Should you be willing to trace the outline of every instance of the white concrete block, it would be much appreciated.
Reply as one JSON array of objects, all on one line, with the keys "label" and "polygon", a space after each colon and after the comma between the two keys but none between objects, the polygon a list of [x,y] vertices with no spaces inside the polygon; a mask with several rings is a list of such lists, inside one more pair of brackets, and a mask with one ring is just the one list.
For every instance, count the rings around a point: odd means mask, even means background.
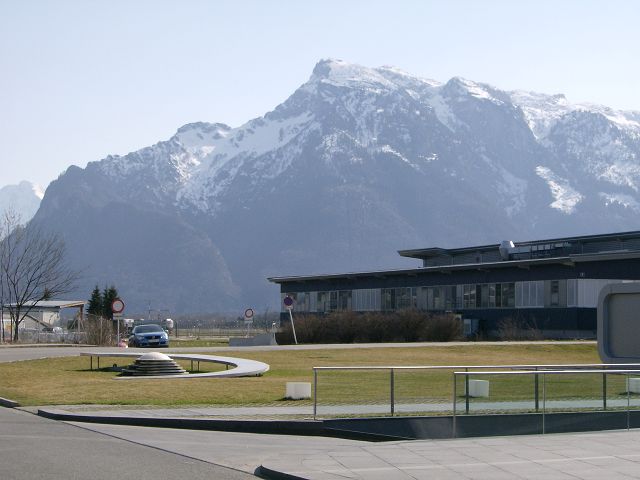
[{"label": "white concrete block", "polygon": [[489,381],[485,380],[469,380],[469,397],[489,397]]},{"label": "white concrete block", "polygon": [[294,400],[307,399],[311,398],[311,382],[286,382],[286,391],[285,398]]},{"label": "white concrete block", "polygon": [[640,378],[634,377],[627,379],[627,391],[631,393],[640,393]]}]

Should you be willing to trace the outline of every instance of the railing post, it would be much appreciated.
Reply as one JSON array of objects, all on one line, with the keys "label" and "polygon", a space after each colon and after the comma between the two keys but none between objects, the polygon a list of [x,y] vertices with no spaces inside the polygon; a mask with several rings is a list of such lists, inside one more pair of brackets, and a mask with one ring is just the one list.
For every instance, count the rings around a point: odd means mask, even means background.
[{"label": "railing post", "polygon": [[[469,415],[469,376],[465,374],[465,413]],[[468,372],[468,368],[465,368],[465,372]]]},{"label": "railing post", "polygon": [[395,391],[394,393],[395,387],[394,370],[392,367],[390,370],[390,400],[391,416],[394,416],[395,406]]},{"label": "railing post", "polygon": [[[539,413],[539,376],[536,372],[536,374],[534,374],[534,393],[535,411]],[[536,366],[535,370],[537,371],[538,369]]]},{"label": "railing post", "polygon": [[603,405],[603,410],[607,410],[607,382],[606,373],[602,373],[602,385]]},{"label": "railing post", "polygon": [[457,379],[456,374],[457,373],[453,372],[453,390],[452,421],[452,438],[456,437],[456,413],[457,393]]},{"label": "railing post", "polygon": [[545,422],[546,418],[545,419],[546,413],[546,376],[543,372],[543,403],[542,424],[542,433],[545,434],[546,432],[546,426]]},{"label": "railing post", "polygon": [[626,378],[627,402],[627,430],[630,430],[630,391],[629,380],[629,376],[630,375],[626,374]]},{"label": "railing post", "polygon": [[313,398],[314,396],[313,405],[313,416],[314,420],[316,420],[317,412],[317,369],[315,368],[313,369],[314,379],[314,389]]}]

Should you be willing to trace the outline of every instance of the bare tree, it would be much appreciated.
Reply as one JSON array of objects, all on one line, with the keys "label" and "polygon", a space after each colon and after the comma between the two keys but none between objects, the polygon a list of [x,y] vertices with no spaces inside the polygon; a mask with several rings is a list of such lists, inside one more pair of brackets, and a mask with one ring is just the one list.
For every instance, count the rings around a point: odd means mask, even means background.
[{"label": "bare tree", "polygon": [[13,341],[18,341],[18,326],[40,302],[70,292],[79,275],[65,265],[65,243],[59,235],[46,231],[32,222],[27,225],[20,224],[20,218],[12,209],[4,212],[0,221],[0,293],[4,309],[9,311]]}]

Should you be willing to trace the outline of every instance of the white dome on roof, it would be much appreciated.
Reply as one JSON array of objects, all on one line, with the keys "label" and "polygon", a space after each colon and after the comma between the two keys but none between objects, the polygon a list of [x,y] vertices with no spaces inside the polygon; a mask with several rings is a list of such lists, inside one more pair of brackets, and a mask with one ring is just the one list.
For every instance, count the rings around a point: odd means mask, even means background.
[{"label": "white dome on roof", "polygon": [[164,361],[171,361],[172,359],[168,356],[162,353],[158,352],[150,352],[142,355],[137,359],[140,360],[152,360],[159,361],[157,360]]}]

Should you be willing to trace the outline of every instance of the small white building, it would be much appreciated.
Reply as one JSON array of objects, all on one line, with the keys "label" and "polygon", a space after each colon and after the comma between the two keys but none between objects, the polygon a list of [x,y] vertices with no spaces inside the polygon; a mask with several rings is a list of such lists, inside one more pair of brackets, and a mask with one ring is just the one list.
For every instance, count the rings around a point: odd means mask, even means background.
[{"label": "small white building", "polygon": [[[82,318],[86,301],[82,300],[46,300],[48,301],[28,302],[23,306],[21,315],[28,308],[33,306],[25,318],[20,324],[20,330],[25,328],[41,330],[45,328],[51,328],[59,322],[61,309],[70,308],[79,308],[79,318]],[[10,308],[16,304],[10,304],[4,305],[2,317],[2,326],[5,335],[4,338],[9,338],[11,326]]]}]

